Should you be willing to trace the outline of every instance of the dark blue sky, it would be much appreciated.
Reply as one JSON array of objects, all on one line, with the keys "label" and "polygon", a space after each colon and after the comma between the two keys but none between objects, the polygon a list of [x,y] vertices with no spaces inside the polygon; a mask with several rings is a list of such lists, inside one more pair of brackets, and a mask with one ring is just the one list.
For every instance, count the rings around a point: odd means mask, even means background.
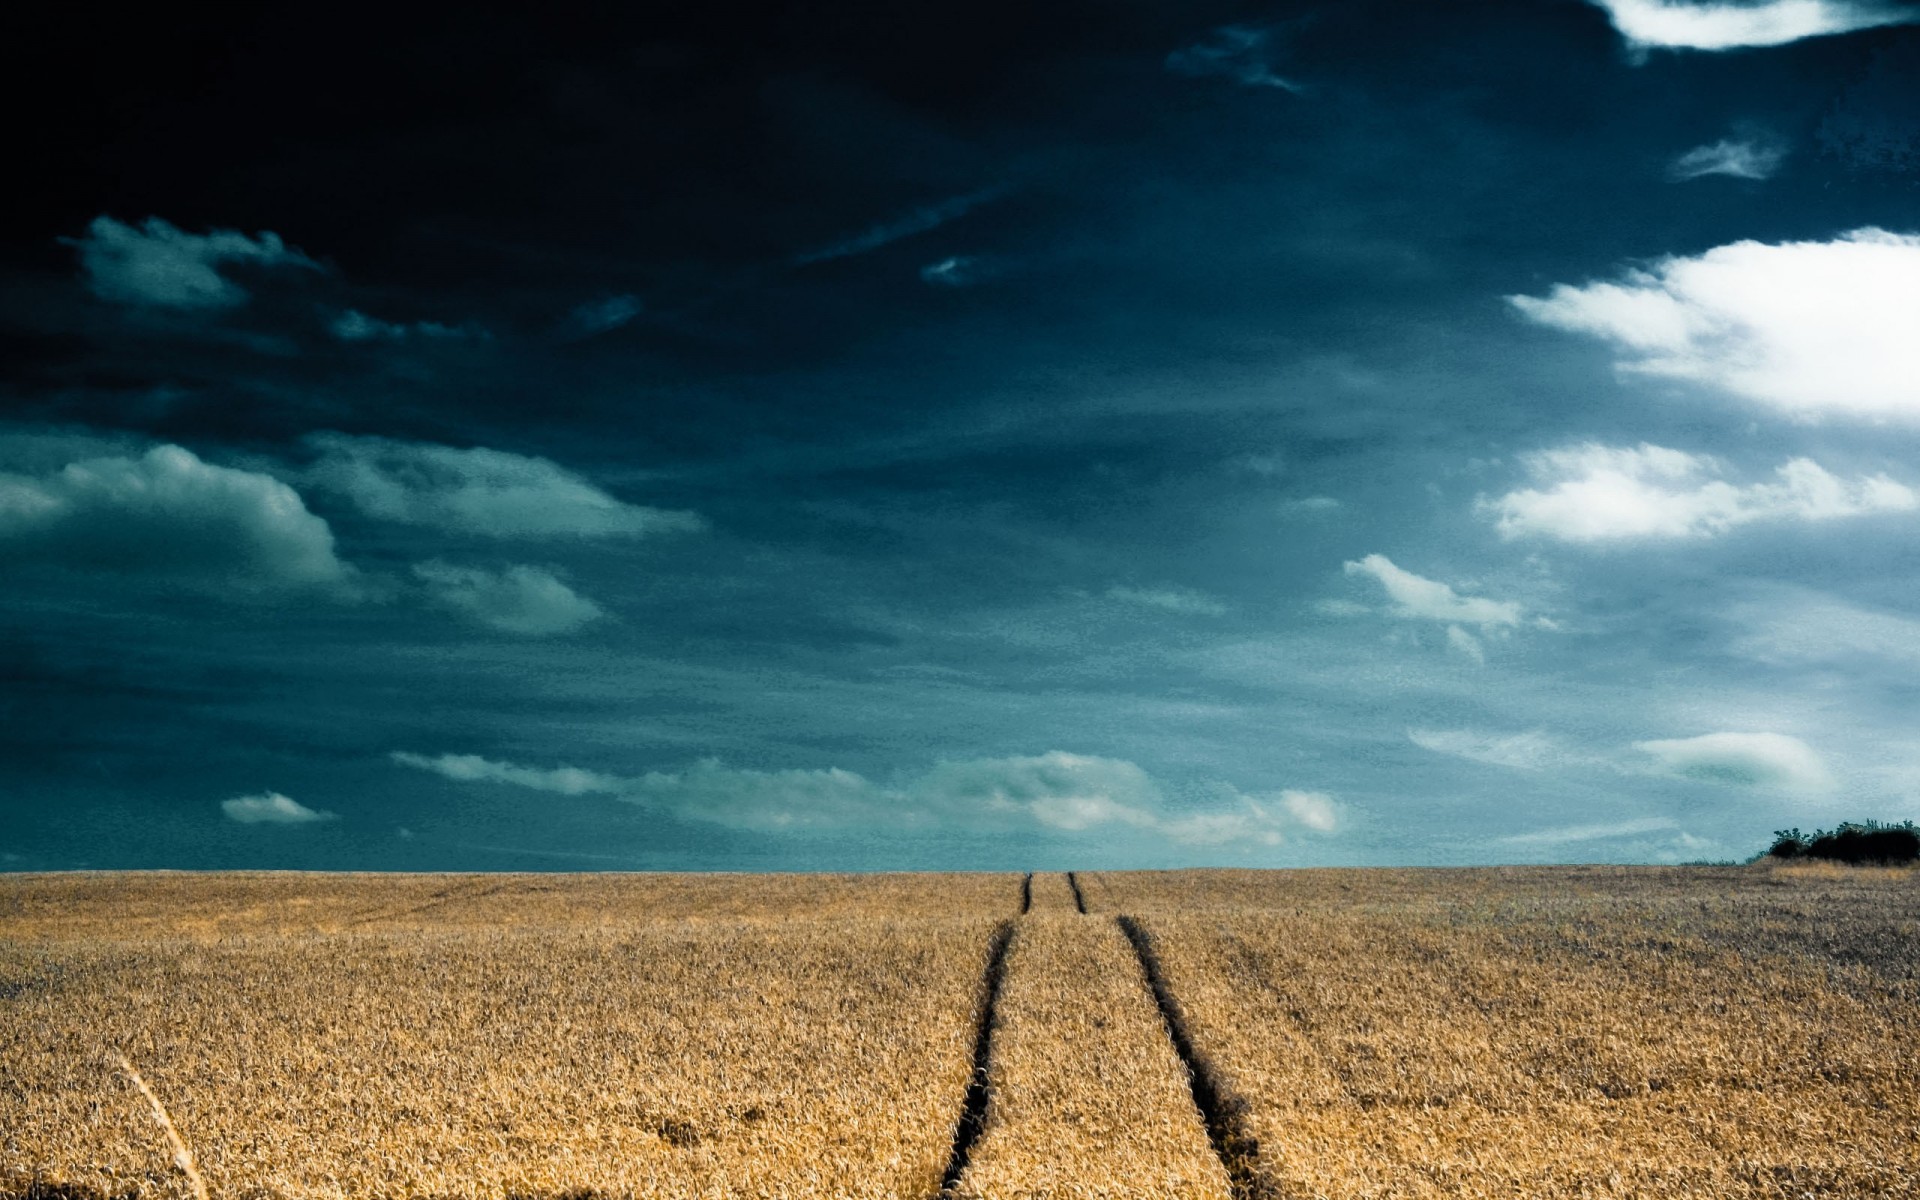
[{"label": "dark blue sky", "polygon": [[1920,816],[1920,591],[1920,8],[1827,0],[1703,6],[1640,0],[1501,3],[826,5],[496,14],[407,8],[132,16],[81,5],[7,16],[16,170],[0,270],[0,867],[844,868],[1706,859],[1749,855],[1780,825]]}]

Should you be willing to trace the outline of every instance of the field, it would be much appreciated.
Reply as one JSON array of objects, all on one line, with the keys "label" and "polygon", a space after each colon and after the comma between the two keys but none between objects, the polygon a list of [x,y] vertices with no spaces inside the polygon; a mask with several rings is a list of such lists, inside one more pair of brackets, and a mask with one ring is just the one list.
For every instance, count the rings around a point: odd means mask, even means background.
[{"label": "field", "polygon": [[0,877],[0,1197],[507,1197],[664,1196],[1265,1197],[1920,1196],[1920,875],[1912,871],[1780,866],[908,876],[525,876],[97,875]]}]

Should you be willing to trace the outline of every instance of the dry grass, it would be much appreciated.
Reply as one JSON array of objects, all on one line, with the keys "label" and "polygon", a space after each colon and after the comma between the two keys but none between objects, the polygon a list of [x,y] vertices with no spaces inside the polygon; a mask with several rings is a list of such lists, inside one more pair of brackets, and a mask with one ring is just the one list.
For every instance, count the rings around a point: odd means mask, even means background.
[{"label": "dry grass", "polygon": [[[0,1198],[56,1183],[96,1196],[188,1197],[194,1188],[120,1055],[151,1085],[216,1200],[325,1197],[790,1196],[933,1197],[946,1162],[974,1051],[975,1006],[993,927],[1019,908],[1020,876],[312,876],[0,876]],[[1038,1196],[1226,1198],[1230,1192],[1138,964],[1111,914],[1138,915],[1195,1047],[1248,1106],[1238,1119],[1259,1142],[1262,1171],[1295,1197],[1920,1197],[1920,1085],[1911,1061],[1920,1027],[1920,873],[1795,864],[1776,868],[1131,873],[1079,875],[1086,917],[1060,874],[1037,874],[1008,956],[992,1050],[988,1120],[958,1190],[980,1200]]]},{"label": "dry grass", "polygon": [[1227,873],[1108,878],[1154,933],[1170,982],[1227,1085],[1246,1097],[1267,1164],[1292,1195],[1338,1197],[1519,1196],[1913,1196],[1920,1193],[1920,1086],[1911,1065],[1920,1025],[1920,877],[1910,872],[1813,872],[1800,869]]},{"label": "dry grass", "polygon": [[996,1200],[1036,1197],[1109,1197],[1229,1200],[1227,1176],[1211,1151],[1204,1127],[1132,951],[1110,919],[1073,914],[1071,895],[1065,897],[1066,912],[1040,912],[1041,877],[1035,877],[1036,914],[1021,921],[1010,953],[993,1048],[993,1096],[988,1125],[959,1190],[962,1196]]},{"label": "dry grass", "polygon": [[[182,877],[6,880],[0,989],[0,1190],[22,1191],[37,1176],[105,1194],[188,1195],[191,1187],[116,1055],[125,1052],[172,1114],[214,1196],[552,1195],[582,1189],[632,1196],[927,1196],[937,1187],[970,1061],[973,1003],[992,925],[1017,903],[1018,877],[723,880],[631,879],[349,880],[289,876],[210,880]],[[686,919],[703,893],[723,915]],[[117,935],[113,912],[136,914]],[[509,887],[476,897],[479,883]]]}]

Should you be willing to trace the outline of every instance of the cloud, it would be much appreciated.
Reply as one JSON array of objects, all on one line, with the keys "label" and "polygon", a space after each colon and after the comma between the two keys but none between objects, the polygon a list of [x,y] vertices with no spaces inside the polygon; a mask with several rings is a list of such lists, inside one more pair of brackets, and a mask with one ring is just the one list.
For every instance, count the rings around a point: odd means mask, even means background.
[{"label": "cloud", "polygon": [[1778,46],[1800,40],[1920,20],[1914,10],[1868,0],[1762,0],[1758,3],[1685,3],[1674,0],[1589,0],[1606,11],[1617,31],[1634,47],[1721,51],[1741,48]]},{"label": "cloud", "polygon": [[1747,603],[1735,607],[1728,616],[1749,631],[1732,642],[1733,651],[1756,661],[1774,665],[1844,666],[1855,672],[1870,666],[1905,671],[1920,665],[1920,619],[1861,608],[1827,596],[1788,594],[1789,599]]},{"label": "cloud", "polygon": [[149,217],[138,229],[102,214],[91,222],[84,237],[60,240],[78,249],[81,268],[90,289],[100,298],[129,305],[186,310],[216,310],[243,306],[250,297],[244,289],[220,273],[220,266],[237,263],[319,270],[321,266],[296,249],[287,247],[278,235],[266,231],[251,237],[235,231],[215,229],[205,234],[188,234],[159,217]]},{"label": "cloud", "polygon": [[923,282],[934,286],[952,288],[966,287],[983,281],[995,273],[978,258],[970,256],[950,256],[928,264],[921,269],[920,277]]},{"label": "cloud", "polygon": [[1409,729],[1406,735],[1414,744],[1432,752],[1484,764],[1529,771],[1543,770],[1576,759],[1555,738],[1541,731],[1502,734],[1466,729],[1449,730]]},{"label": "cloud", "polygon": [[342,583],[351,570],[336,557],[332,532],[291,487],[267,475],[208,464],[178,445],[162,445],[137,456],[90,457],[41,475],[0,473],[0,555],[50,562],[70,568],[213,580],[241,587],[286,587]]},{"label": "cloud", "polygon": [[1695,257],[1664,257],[1650,268],[1627,271],[1621,281],[1555,286],[1547,297],[1507,296],[1519,313],[1542,325],[1599,338],[1615,347],[1622,371],[1704,384],[1805,420],[1827,415],[1874,419],[1920,420],[1920,338],[1913,336],[1912,314],[1920,309],[1920,237],[1862,228],[1832,241],[1765,244],[1748,240],[1721,246]]},{"label": "cloud", "polygon": [[618,777],[570,768],[528,768],[468,755],[427,756],[400,751],[391,756],[396,763],[466,782],[492,782],[572,795],[605,794],[686,820],[756,831],[961,827],[1012,829],[1082,835],[1122,831],[1155,836],[1182,845],[1280,844],[1293,829],[1330,833],[1339,828],[1338,805],[1326,793],[1288,790],[1271,796],[1252,796],[1221,787],[1207,806],[1175,805],[1147,772],[1128,761],[1054,751],[1042,755],[941,762],[917,778],[886,786],[844,769],[753,770],[706,760],[680,771]]},{"label": "cloud", "polygon": [[1449,625],[1446,632],[1448,648],[1478,664],[1484,664],[1486,660],[1484,646],[1474,635],[1457,625]]},{"label": "cloud", "polygon": [[431,772],[459,782],[494,782],[569,796],[617,792],[623,787],[622,781],[615,777],[566,766],[547,769],[529,768],[472,755],[446,754],[431,756],[397,750],[389,756],[393,762]]},{"label": "cloud", "polygon": [[1223,616],[1228,610],[1225,605],[1199,592],[1175,586],[1136,588],[1117,585],[1108,589],[1107,598],[1121,603],[1154,608],[1184,615],[1207,616]]},{"label": "cloud", "polygon": [[1658,771],[1680,777],[1801,792],[1824,792],[1833,789],[1833,779],[1818,754],[1802,740],[1773,732],[1718,732],[1687,738],[1635,742],[1633,748],[1654,757]]},{"label": "cloud", "polygon": [[1502,843],[1512,845],[1534,845],[1551,846],[1642,835],[1677,829],[1678,823],[1670,818],[1641,818],[1610,824],[1595,824],[1557,828],[1530,833],[1505,836],[1498,839]]},{"label": "cloud", "polygon": [[795,256],[792,265],[803,266],[867,253],[895,242],[927,232],[961,218],[972,211],[1005,195],[1008,189],[1003,186],[996,186],[954,197],[931,205],[915,208],[895,219],[875,225],[860,234]]},{"label": "cloud", "polygon": [[1344,563],[1344,571],[1348,576],[1363,575],[1378,581],[1396,605],[1397,615],[1407,618],[1432,620],[1457,625],[1492,627],[1517,626],[1522,620],[1522,607],[1516,603],[1482,598],[1461,596],[1445,583],[1424,578],[1402,569],[1381,554],[1371,554],[1360,560]]},{"label": "cloud", "polygon": [[1788,153],[1786,147],[1777,143],[1752,139],[1729,139],[1693,148],[1677,157],[1669,166],[1667,175],[1670,180],[1678,182],[1716,175],[1752,180],[1768,180],[1779,168]]},{"label": "cloud", "polygon": [[228,819],[243,824],[271,824],[294,825],[328,821],[338,819],[335,813],[311,809],[276,791],[232,798],[221,801],[221,808]]},{"label": "cloud", "polygon": [[580,337],[592,336],[619,328],[629,323],[641,314],[643,306],[636,296],[629,294],[617,294],[579,305],[569,315],[568,324]]},{"label": "cloud", "polygon": [[411,339],[447,340],[471,338],[483,339],[489,336],[484,329],[472,325],[450,326],[436,322],[395,323],[379,319],[349,308],[337,316],[329,325],[329,331],[339,340],[351,342],[378,341],[401,341]]},{"label": "cloud", "polygon": [[1738,486],[1718,477],[1725,472],[1719,460],[1647,444],[1629,448],[1589,443],[1525,456],[1524,463],[1545,489],[1522,489],[1478,504],[1480,512],[1492,516],[1502,537],[1544,536],[1575,543],[1713,536],[1745,524],[1768,521],[1826,521],[1876,513],[1912,511],[1920,507],[1920,493],[1883,475],[1844,480],[1805,458],[1793,459],[1777,468],[1771,481]]},{"label": "cloud", "polygon": [[578,594],[547,569],[518,564],[497,572],[434,560],[414,565],[413,572],[433,602],[496,631],[531,637],[550,636],[574,632],[606,615],[596,603]]},{"label": "cloud", "polygon": [[1276,88],[1295,94],[1305,91],[1303,85],[1275,73],[1270,62],[1271,31],[1238,25],[1218,27],[1199,42],[1171,53],[1165,60],[1166,70],[1190,77],[1223,77],[1248,87]]},{"label": "cloud", "polygon": [[442,445],[317,433],[306,440],[323,453],[306,475],[313,484],[348,499],[365,515],[385,520],[489,537],[628,536],[697,530],[704,524],[696,514],[633,505],[620,501],[583,478],[545,459],[479,447],[466,449]]}]

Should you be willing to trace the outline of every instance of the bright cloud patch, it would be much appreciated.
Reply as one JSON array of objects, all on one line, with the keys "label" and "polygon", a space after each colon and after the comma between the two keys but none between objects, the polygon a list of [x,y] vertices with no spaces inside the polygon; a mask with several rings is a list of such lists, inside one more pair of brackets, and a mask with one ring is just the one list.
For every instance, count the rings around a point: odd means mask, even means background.
[{"label": "bright cloud patch", "polygon": [[342,581],[350,572],[335,555],[333,535],[326,522],[309,511],[295,490],[267,475],[208,464],[183,447],[165,444],[138,457],[114,456],[85,459],[39,476],[0,473],[0,556],[32,558],[74,568],[206,579],[250,587],[328,584]]},{"label": "bright cloud patch", "polygon": [[632,505],[619,500],[583,478],[546,459],[484,448],[469,448],[320,433],[307,440],[323,453],[308,475],[314,484],[350,500],[362,513],[379,519],[489,537],[630,536],[700,529],[703,523],[696,514]]},{"label": "bright cloud patch", "polygon": [[1773,143],[1747,139],[1724,139],[1717,142],[1696,147],[1677,157],[1669,166],[1668,178],[1675,181],[1687,181],[1709,176],[1722,176],[1753,180],[1766,180],[1776,173],[1786,156],[1786,148]]},{"label": "bright cloud patch", "polygon": [[1920,508],[1920,493],[1881,474],[1849,480],[1836,477],[1809,459],[1794,459],[1779,467],[1770,481],[1740,485],[1720,478],[1724,468],[1716,459],[1646,444],[1631,449],[1585,444],[1526,456],[1525,464],[1542,486],[1479,502],[1481,511],[1493,517],[1503,537],[1544,536],[1575,543],[1709,536],[1746,524],[1765,521],[1821,521]]},{"label": "bright cloud patch", "polygon": [[537,637],[571,633],[606,615],[596,603],[579,595],[547,569],[518,564],[501,571],[463,567],[436,560],[414,565],[413,572],[433,601],[488,628],[515,635]]},{"label": "bright cloud patch", "polygon": [[844,769],[750,770],[707,760],[681,771],[617,777],[569,768],[527,768],[468,755],[426,756],[399,751],[393,761],[462,781],[507,783],[538,790],[571,794],[604,793],[687,820],[758,831],[879,827],[899,829],[955,824],[978,828],[1023,828],[1087,835],[1116,830],[1151,834],[1183,845],[1280,844],[1291,829],[1331,833],[1339,824],[1336,802],[1324,793],[1287,790],[1271,796],[1252,796],[1221,788],[1210,806],[1172,804],[1158,783],[1132,762],[1056,751],[1038,756],[946,762],[903,784],[883,785]]},{"label": "bright cloud patch", "polygon": [[1920,310],[1920,237],[1862,228],[1833,241],[1768,244],[1743,240],[1690,258],[1670,257],[1611,282],[1555,286],[1546,297],[1511,296],[1507,299],[1524,317],[1546,326],[1599,338],[1616,348],[1623,371],[1698,382],[1807,420],[1827,415],[1874,419],[1920,420],[1920,338],[1914,334],[1914,313]]},{"label": "bright cloud patch", "polygon": [[232,798],[221,802],[221,809],[227,818],[241,824],[271,824],[290,825],[307,824],[337,819],[336,814],[311,809],[284,795],[274,792]]},{"label": "bright cloud patch", "polygon": [[1396,606],[1396,614],[1403,617],[1486,627],[1508,627],[1518,625],[1522,619],[1522,608],[1517,603],[1460,595],[1447,584],[1422,577],[1402,569],[1380,553],[1343,564],[1348,576],[1366,576],[1378,582]]},{"label": "bright cloud patch", "polygon": [[81,268],[90,289],[101,298],[125,304],[186,310],[235,308],[248,302],[248,292],[220,273],[221,266],[238,263],[318,269],[319,265],[297,250],[286,246],[278,235],[267,231],[251,237],[235,231],[215,229],[205,234],[190,234],[155,216],[136,228],[103,214],[91,222],[84,237],[64,240],[78,250]]},{"label": "bright cloud patch", "polygon": [[1844,33],[1874,27],[1907,23],[1920,19],[1913,11],[1867,0],[1764,0],[1758,3],[1689,3],[1678,0],[1590,0],[1605,11],[1620,34],[1636,47],[1682,48],[1714,51],[1782,45],[1808,38]]},{"label": "bright cloud patch", "polygon": [[1806,743],[1794,737],[1770,732],[1719,732],[1688,738],[1636,742],[1634,748],[1651,756],[1663,772],[1689,778],[1794,791],[1819,792],[1832,790],[1833,780],[1820,756]]}]

